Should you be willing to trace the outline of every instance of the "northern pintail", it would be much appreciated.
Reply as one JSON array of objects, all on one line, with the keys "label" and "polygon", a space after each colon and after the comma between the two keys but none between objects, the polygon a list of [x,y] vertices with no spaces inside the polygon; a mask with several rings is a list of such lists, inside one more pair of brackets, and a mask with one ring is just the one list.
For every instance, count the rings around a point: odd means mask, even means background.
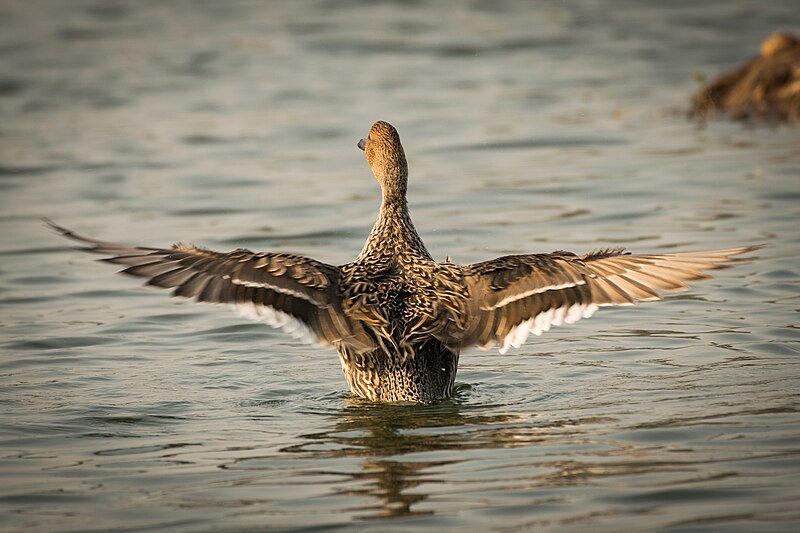
[{"label": "northern pintail", "polygon": [[737,260],[732,257],[758,249],[759,245],[701,252],[632,255],[617,247],[580,255],[563,251],[541,254],[510,255],[469,265],[435,261],[423,244],[410,217],[406,197],[408,169],[399,135],[393,126],[380,120],[373,125],[367,137],[358,142],[381,188],[382,202],[378,217],[364,247],[353,262],[336,266],[298,255],[237,249],[227,254],[178,243],[169,248],[134,247],[86,238],[47,220],[48,224],[63,236],[83,244],[85,250],[109,256],[105,261],[126,266],[123,273],[148,279],[147,284],[173,290],[172,294],[202,302],[231,303],[241,314],[285,330],[308,341],[337,349],[348,385],[355,395],[377,401],[428,402],[452,396],[460,350],[470,346],[489,348],[498,344],[501,353],[522,345],[530,334],[540,335],[551,327],[589,317],[600,307],[661,299],[659,292],[686,288],[685,282],[709,277],[704,271],[721,268]]}]

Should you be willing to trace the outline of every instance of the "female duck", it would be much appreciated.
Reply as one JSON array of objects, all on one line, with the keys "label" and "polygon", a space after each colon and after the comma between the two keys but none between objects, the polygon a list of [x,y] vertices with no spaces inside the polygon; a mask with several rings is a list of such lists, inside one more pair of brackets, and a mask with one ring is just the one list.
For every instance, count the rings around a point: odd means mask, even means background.
[{"label": "female duck", "polygon": [[434,261],[413,226],[406,199],[408,168],[398,133],[392,125],[379,120],[359,144],[382,190],[382,201],[378,218],[363,248],[355,261],[338,267],[293,254],[238,249],[225,254],[179,243],[167,249],[128,246],[89,239],[48,221],[52,227],[66,237],[85,244],[87,251],[108,255],[108,262],[125,265],[123,273],[146,278],[149,285],[173,289],[173,295],[209,302],[230,303],[244,315],[284,329],[298,337],[337,349],[351,392],[369,400],[427,402],[451,396],[461,348],[476,345],[486,349],[498,343],[501,352],[522,345],[530,333],[538,336],[553,326],[589,317],[600,307],[660,299],[659,290],[685,289],[685,282],[709,277],[704,271],[723,267],[737,260],[731,257],[758,249],[754,246],[715,251],[662,254],[630,255],[616,248],[580,255],[562,251],[545,254],[512,255],[470,265]]}]

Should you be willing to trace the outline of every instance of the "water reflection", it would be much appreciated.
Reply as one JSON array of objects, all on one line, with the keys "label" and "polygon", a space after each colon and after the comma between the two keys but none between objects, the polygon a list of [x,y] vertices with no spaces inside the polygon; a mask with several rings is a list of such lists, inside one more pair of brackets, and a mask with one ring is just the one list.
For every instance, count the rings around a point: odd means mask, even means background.
[{"label": "water reflection", "polygon": [[376,500],[376,505],[354,510],[361,513],[358,518],[373,518],[432,514],[431,510],[417,511],[412,507],[428,499],[429,495],[416,489],[424,482],[435,482],[434,469],[460,461],[453,459],[426,461],[409,457],[413,454],[458,449],[500,448],[519,445],[521,441],[515,438],[514,429],[502,425],[515,421],[518,416],[494,414],[494,406],[465,406],[457,398],[431,405],[375,404],[355,398],[347,398],[345,409],[334,415],[336,423],[333,429],[325,432],[302,435],[304,442],[282,449],[285,453],[305,454],[315,457],[364,457],[360,471],[348,474],[348,481],[341,484],[335,494],[351,496],[370,496]]},{"label": "water reflection", "polygon": [[[351,509],[359,519],[434,514],[430,507],[420,510],[420,504],[429,499],[431,488],[447,481],[452,473],[445,467],[475,459],[469,454],[441,454],[442,460],[430,458],[431,452],[459,450],[466,452],[487,449],[504,449],[532,446],[532,454],[540,446],[548,448],[586,441],[587,426],[610,421],[596,417],[580,419],[548,419],[531,423],[530,415],[498,414],[500,405],[467,405],[459,397],[433,405],[374,404],[357,399],[348,399],[346,407],[334,415],[335,425],[330,431],[301,435],[302,443],[284,448],[282,452],[317,458],[362,458],[359,471],[346,473],[346,479],[337,485],[334,494],[345,496],[367,496],[375,500],[375,505]],[[554,462],[549,460],[513,469],[512,479],[506,480],[509,484],[528,488],[539,485],[543,487],[585,482],[586,476],[575,472],[598,470],[599,466],[583,466],[574,461]],[[471,467],[466,469],[464,483],[471,484],[469,477],[482,477]],[[496,483],[497,479],[480,481],[480,483]]]},{"label": "water reflection", "polygon": [[[657,505],[663,501],[663,490],[682,491],[706,482],[727,479],[726,464],[735,464],[745,459],[737,453],[711,460],[720,466],[708,473],[709,458],[684,444],[679,451],[663,443],[674,440],[674,425],[667,419],[653,427],[618,427],[619,421],[611,417],[591,416],[568,418],[544,405],[539,415],[515,413],[501,405],[472,405],[463,396],[434,405],[379,405],[349,398],[341,411],[326,415],[335,422],[329,431],[300,435],[298,444],[283,448],[281,453],[296,454],[303,459],[327,459],[337,466],[305,472],[306,476],[338,476],[328,496],[349,498],[355,505],[346,510],[360,520],[436,515],[439,508],[453,512],[452,501],[472,501],[470,509],[491,508],[519,500],[526,513],[542,517],[537,524],[551,523],[549,516],[560,516],[563,521],[592,522],[595,517],[620,515],[620,504]],[[564,495],[564,488],[587,490],[590,510],[575,509]],[[638,484],[634,488],[620,482],[635,476]],[[482,450],[504,450],[487,456]],[[480,502],[471,500],[480,493]],[[514,447],[522,452],[508,453]],[[717,493],[709,488],[703,494]],[[704,416],[694,424],[707,421]]]}]

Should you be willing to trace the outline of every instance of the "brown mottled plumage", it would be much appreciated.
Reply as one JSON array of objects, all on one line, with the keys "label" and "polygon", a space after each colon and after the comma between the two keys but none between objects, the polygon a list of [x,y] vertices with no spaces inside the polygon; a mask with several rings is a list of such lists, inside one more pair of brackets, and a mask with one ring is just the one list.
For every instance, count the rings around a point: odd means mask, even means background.
[{"label": "brown mottled plumage", "polygon": [[773,119],[795,124],[800,122],[800,37],[785,32],[776,32],[762,42],[759,55],[742,66],[722,74],[709,84],[705,84],[692,98],[691,114],[702,119],[710,118],[716,115],[746,120]]},{"label": "brown mottled plumage", "polygon": [[461,348],[474,345],[486,348],[499,343],[501,352],[521,345],[530,333],[538,335],[554,326],[588,317],[600,306],[629,304],[661,298],[657,291],[686,288],[685,282],[708,277],[703,271],[720,268],[737,260],[731,257],[755,250],[758,245],[715,251],[631,256],[620,249],[603,250],[582,256],[567,252],[508,256],[466,266],[434,261],[417,234],[408,211],[406,195],[408,169],[398,132],[387,122],[375,122],[366,138],[358,143],[382,189],[382,203],[377,220],[362,251],[353,262],[337,267],[300,256],[280,253],[255,253],[241,248],[225,254],[180,244],[168,249],[123,246],[82,237],[49,221],[48,225],[66,237],[88,245],[86,250],[111,256],[106,261],[127,266],[122,272],[147,279],[150,285],[174,289],[172,294],[202,301],[231,303],[244,315],[283,328],[301,338],[336,348],[351,392],[370,400],[427,402],[451,396]]}]

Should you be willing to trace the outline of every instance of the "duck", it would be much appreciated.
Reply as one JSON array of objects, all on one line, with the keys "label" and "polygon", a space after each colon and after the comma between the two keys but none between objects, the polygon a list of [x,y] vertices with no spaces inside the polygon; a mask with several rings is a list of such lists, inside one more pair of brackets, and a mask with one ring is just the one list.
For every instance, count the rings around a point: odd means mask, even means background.
[{"label": "duck", "polygon": [[762,42],[759,55],[741,66],[722,74],[710,83],[704,84],[692,97],[691,115],[703,120],[717,116],[753,122],[773,121],[794,124],[800,123],[800,36],[785,32],[775,32]]},{"label": "duck", "polygon": [[759,245],[708,251],[644,254],[632,254],[621,248],[607,248],[580,255],[565,251],[511,255],[466,265],[434,260],[414,227],[407,201],[408,165],[398,132],[389,122],[377,121],[358,143],[381,189],[382,199],[377,219],[360,253],[351,263],[335,266],[301,255],[278,252],[255,252],[241,248],[225,253],[180,243],[164,248],[118,244],[84,237],[45,218],[45,222],[58,234],[81,244],[80,249],[105,256],[104,261],[125,267],[121,273],[147,280],[146,285],[172,290],[172,295],[202,302],[229,304],[243,316],[280,328],[299,339],[336,350],[351,394],[370,401],[428,403],[452,397],[461,350],[475,346],[486,350],[496,345],[501,353],[522,346],[530,335],[539,336],[553,327],[591,317],[599,308],[662,299],[662,292],[686,289],[689,282],[710,277],[707,271],[724,268],[742,259],[737,256],[759,249]]}]

